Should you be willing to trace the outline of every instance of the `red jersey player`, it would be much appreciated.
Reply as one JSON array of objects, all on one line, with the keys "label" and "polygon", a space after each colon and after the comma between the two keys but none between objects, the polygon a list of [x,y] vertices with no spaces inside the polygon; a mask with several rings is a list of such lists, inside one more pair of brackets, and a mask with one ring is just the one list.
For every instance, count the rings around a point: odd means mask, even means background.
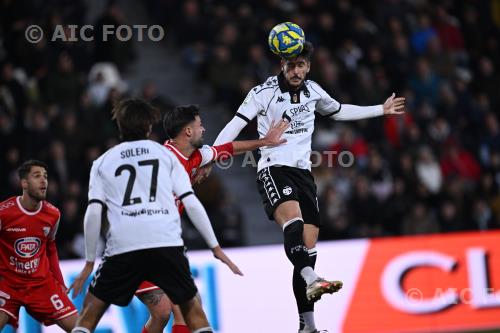
[{"label": "red jersey player", "polygon": [[[196,178],[196,173],[198,169],[215,161],[223,160],[235,155],[254,150],[264,146],[275,146],[287,142],[280,138],[289,125],[288,121],[283,121],[271,127],[264,138],[256,140],[236,141],[217,146],[203,145],[203,134],[205,130],[202,125],[198,106],[193,105],[175,107],[173,111],[167,113],[163,121],[163,126],[170,139],[165,142],[164,146],[175,154],[184,167],[193,183]],[[160,288],[149,282],[143,282],[139,287],[136,294],[149,309],[151,316],[142,333],[149,333],[162,332],[168,321],[170,310],[174,312],[174,324],[172,333],[190,333],[185,323],[179,308],[171,304],[168,298]],[[183,207],[179,203],[179,212],[182,213]]]},{"label": "red jersey player", "polygon": [[55,242],[55,238],[60,218],[60,212],[56,207],[45,201],[48,183],[47,176],[47,167],[43,162],[31,160],[22,164],[18,170],[23,192],[22,196],[14,197],[0,203],[0,332],[7,323],[17,327],[20,307],[24,306],[29,314],[39,321],[46,325],[56,324],[69,333],[74,326],[77,318],[77,310],[67,296],[62,274],[60,270]]}]

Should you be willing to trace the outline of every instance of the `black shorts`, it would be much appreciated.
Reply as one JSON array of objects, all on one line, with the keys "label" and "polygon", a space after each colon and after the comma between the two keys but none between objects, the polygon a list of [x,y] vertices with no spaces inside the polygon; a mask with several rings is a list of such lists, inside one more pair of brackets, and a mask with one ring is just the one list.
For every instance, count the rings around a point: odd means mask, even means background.
[{"label": "black shorts", "polygon": [[99,267],[89,287],[89,291],[104,302],[121,306],[126,306],[131,300],[141,282],[149,281],[162,289],[171,299],[176,304],[181,304],[193,298],[198,292],[191,274],[188,260],[185,255],[183,246],[178,247],[165,247],[139,250],[116,255],[105,258]]},{"label": "black shorts", "polygon": [[313,176],[309,170],[285,166],[271,166],[263,169],[258,172],[257,183],[258,189],[264,204],[265,210],[270,220],[274,219],[273,215],[275,210],[281,203],[292,200],[300,202],[299,203],[304,223],[311,224],[321,227],[321,223],[317,197],[317,191]]}]

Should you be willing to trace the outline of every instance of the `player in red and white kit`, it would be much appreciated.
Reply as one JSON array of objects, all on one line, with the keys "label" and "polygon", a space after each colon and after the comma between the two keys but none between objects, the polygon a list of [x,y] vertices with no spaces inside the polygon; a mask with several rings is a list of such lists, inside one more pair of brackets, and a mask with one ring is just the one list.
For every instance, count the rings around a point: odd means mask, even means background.
[{"label": "player in red and white kit", "polygon": [[[194,105],[178,106],[166,114],[163,123],[164,130],[171,139],[164,142],[165,147],[174,153],[184,167],[189,176],[192,183],[194,183],[199,169],[214,162],[223,160],[235,155],[254,150],[264,146],[275,146],[287,142],[280,138],[289,125],[287,121],[283,121],[271,127],[264,138],[256,140],[236,141],[217,146],[203,145],[203,134],[205,130],[202,125],[198,106]],[[162,332],[168,321],[169,314],[172,310],[174,316],[174,324],[172,333],[190,333],[178,306],[172,304],[162,289],[147,281],[141,284],[136,294],[148,308],[151,316],[142,333],[149,333]],[[178,200],[179,214],[183,211],[182,201]]]},{"label": "player in red and white kit", "polygon": [[22,164],[18,170],[23,192],[22,196],[14,197],[0,203],[0,332],[7,323],[17,327],[20,307],[24,306],[29,314],[42,323],[48,326],[55,323],[69,333],[76,323],[77,315],[76,309],[66,294],[66,288],[59,265],[55,242],[55,238],[60,218],[60,212],[56,207],[45,201],[48,183],[47,176],[47,167],[43,162],[31,160]]}]

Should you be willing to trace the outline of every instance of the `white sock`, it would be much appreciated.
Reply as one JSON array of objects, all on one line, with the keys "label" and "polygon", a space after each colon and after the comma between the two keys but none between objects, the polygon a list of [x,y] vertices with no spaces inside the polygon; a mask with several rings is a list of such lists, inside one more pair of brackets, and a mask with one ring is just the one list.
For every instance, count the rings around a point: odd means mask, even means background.
[{"label": "white sock", "polygon": [[305,331],[309,330],[312,331],[316,330],[316,328],[314,318],[314,312],[312,311],[308,311],[310,312],[304,312],[300,314],[302,317],[304,321],[305,326],[304,329]]},{"label": "white sock", "polygon": [[72,333],[90,333],[92,332],[88,329],[83,327],[74,327],[71,332]]},{"label": "white sock", "polygon": [[318,276],[312,268],[313,267],[307,266],[302,269],[300,273],[303,278],[305,280],[307,287],[317,279],[319,278]]}]

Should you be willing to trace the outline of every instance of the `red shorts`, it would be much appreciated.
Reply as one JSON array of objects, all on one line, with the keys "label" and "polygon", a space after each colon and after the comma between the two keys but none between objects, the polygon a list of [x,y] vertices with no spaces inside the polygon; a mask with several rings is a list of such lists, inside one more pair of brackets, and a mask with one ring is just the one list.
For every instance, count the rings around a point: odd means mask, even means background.
[{"label": "red shorts", "polygon": [[136,292],[135,293],[136,296],[153,290],[160,290],[160,288],[152,283],[147,281],[143,281],[139,286]]},{"label": "red shorts", "polygon": [[[15,327],[18,327],[19,310],[21,306],[24,306],[29,314],[37,320],[47,326],[54,324],[58,320],[77,314],[77,310],[64,291],[59,282],[52,278],[48,278],[46,281],[39,285],[33,286],[11,286],[4,280],[0,280],[0,310],[8,315],[9,319],[8,323]],[[11,297],[5,297],[5,294]]]}]

